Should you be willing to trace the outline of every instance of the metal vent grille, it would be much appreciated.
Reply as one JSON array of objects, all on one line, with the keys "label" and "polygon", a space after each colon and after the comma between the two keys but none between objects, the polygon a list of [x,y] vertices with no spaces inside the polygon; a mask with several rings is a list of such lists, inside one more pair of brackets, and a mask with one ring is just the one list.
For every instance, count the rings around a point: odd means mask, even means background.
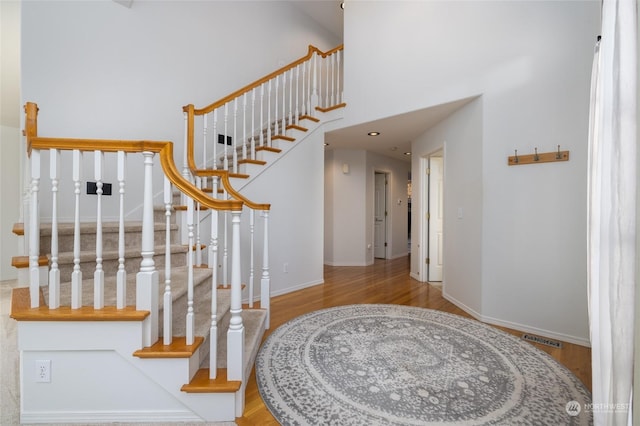
[{"label": "metal vent grille", "polygon": [[562,344],[561,342],[546,338],[528,334],[523,334],[522,339],[532,342],[538,343],[557,348],[562,348]]}]

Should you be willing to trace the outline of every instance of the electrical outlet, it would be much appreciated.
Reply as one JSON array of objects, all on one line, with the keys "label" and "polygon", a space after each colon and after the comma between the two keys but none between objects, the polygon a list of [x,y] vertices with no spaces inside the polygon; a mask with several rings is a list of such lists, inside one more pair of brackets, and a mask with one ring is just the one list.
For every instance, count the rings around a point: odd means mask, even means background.
[{"label": "electrical outlet", "polygon": [[51,360],[35,360],[35,381],[38,382],[49,383],[51,380]]},{"label": "electrical outlet", "polygon": [[283,271],[284,273],[288,273],[289,271],[289,265],[288,263],[284,263],[283,267]]}]

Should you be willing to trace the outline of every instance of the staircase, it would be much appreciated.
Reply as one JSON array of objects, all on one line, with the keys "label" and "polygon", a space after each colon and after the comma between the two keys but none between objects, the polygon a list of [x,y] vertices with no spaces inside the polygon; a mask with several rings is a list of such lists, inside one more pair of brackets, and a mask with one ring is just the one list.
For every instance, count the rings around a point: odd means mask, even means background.
[{"label": "staircase", "polygon": [[[329,84],[329,71],[336,74],[335,57],[311,47],[308,56],[200,111],[190,105],[185,108],[185,161],[179,173],[173,162],[173,143],[46,138],[37,136],[37,105],[26,104],[25,133],[31,165],[30,198],[23,224],[16,224],[13,232],[24,236],[27,252],[15,258],[14,265],[24,271],[18,275],[26,287],[14,289],[10,316],[18,321],[19,349],[21,353],[21,422],[28,423],[129,422],[197,422],[232,421],[244,411],[244,390],[265,330],[269,327],[270,285],[268,242],[269,205],[252,202],[239,192],[303,141],[322,129],[322,124],[336,118],[335,112],[344,106],[337,85]],[[117,173],[121,211],[116,220],[102,221],[102,192],[105,164],[110,161]],[[93,178],[96,182],[96,221],[81,222],[80,205],[84,156],[93,156]],[[251,121],[233,121],[233,129],[227,128],[229,105],[268,86],[267,110],[251,109]],[[141,186],[141,218],[126,221],[123,208],[126,176],[137,168],[142,179],[130,186]],[[40,223],[40,192],[47,191],[42,164],[49,164],[51,223]],[[219,151],[214,144],[207,154],[207,137],[221,132],[233,134],[234,146]],[[64,207],[57,201],[64,168],[70,170],[74,195],[67,195]],[[158,158],[164,177],[161,198],[154,191],[154,158]],[[203,152],[195,154],[195,117],[202,117]],[[65,224],[56,219],[60,207],[75,212],[75,222]],[[294,94],[301,97],[300,107],[293,105]],[[312,99],[325,97],[324,107]],[[304,76],[293,84],[293,73]],[[321,58],[330,58],[333,68],[323,62]],[[225,126],[217,127],[217,113]],[[317,82],[325,76],[325,89]],[[254,291],[254,275],[260,286]],[[270,87],[275,78],[273,99]],[[247,102],[242,115],[247,116]]]}]

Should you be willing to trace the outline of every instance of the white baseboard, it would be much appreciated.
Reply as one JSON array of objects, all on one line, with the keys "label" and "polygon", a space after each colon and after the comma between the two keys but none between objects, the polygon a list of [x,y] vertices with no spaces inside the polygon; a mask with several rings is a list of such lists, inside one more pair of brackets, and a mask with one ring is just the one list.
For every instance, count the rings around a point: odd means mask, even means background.
[{"label": "white baseboard", "polygon": [[526,325],[510,321],[503,320],[480,314],[455,298],[443,291],[443,297],[463,310],[471,315],[476,319],[484,323],[508,328],[514,330],[520,331],[524,333],[529,333],[548,338],[587,347],[591,347],[591,343],[589,339],[565,334]]},{"label": "white baseboard", "polygon": [[45,411],[31,412],[22,412],[20,418],[20,422],[25,424],[80,423],[85,424],[108,423],[118,422],[139,423],[141,422],[152,423],[196,422],[200,423],[204,420],[190,411],[168,411],[155,410],[151,411],[126,411],[122,412],[116,411],[63,411],[49,412]]}]

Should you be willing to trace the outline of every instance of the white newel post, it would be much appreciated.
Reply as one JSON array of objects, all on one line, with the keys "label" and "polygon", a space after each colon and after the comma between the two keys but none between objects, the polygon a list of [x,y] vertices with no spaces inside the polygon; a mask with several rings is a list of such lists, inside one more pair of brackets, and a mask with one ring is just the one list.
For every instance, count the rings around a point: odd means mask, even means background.
[{"label": "white newel post", "polygon": [[143,207],[142,239],[141,252],[142,259],[139,272],[136,277],[136,310],[148,310],[151,313],[145,321],[145,328],[143,336],[143,344],[150,347],[158,338],[158,283],[159,279],[153,258],[154,254],[154,230],[153,207],[153,161],[154,153],[150,152],[143,152],[144,160],[144,184]]},{"label": "white newel post", "polygon": [[187,302],[186,325],[186,344],[191,346],[194,342],[194,332],[195,322],[193,301],[194,294],[193,283],[193,256],[194,234],[194,201],[191,197],[187,197],[187,216],[188,238],[187,265]]},{"label": "white newel post", "polygon": [[49,272],[49,309],[57,309],[60,305],[60,272],[58,262],[59,249],[58,244],[58,200],[57,196],[58,192],[60,156],[59,151],[53,148],[50,152],[50,173],[52,197],[51,243],[51,268]]},{"label": "white newel post", "polygon": [[32,150],[31,155],[31,191],[30,214],[30,233],[29,250],[30,292],[31,308],[39,308],[40,284],[39,260],[40,250],[40,246],[39,242],[40,236],[39,198],[38,198],[40,174],[40,150]]},{"label": "white newel post", "polygon": [[228,333],[228,347],[227,356],[228,380],[243,380],[244,334],[244,327],[242,319],[242,307],[241,303],[242,291],[241,285],[240,238],[240,233],[241,211],[232,211],[232,244],[231,267],[231,290],[230,311],[231,315]]},{"label": "white newel post", "polygon": [[254,209],[250,209],[249,229],[250,237],[250,251],[249,279],[248,281],[249,297],[248,304],[250,308],[253,308],[254,298],[254,257],[255,259],[254,250],[254,241],[255,219],[255,213]]},{"label": "white newel post", "polygon": [[[217,300],[218,274],[217,268],[218,258],[218,223],[219,211],[214,209],[211,213],[210,246],[209,265],[212,269],[211,294],[211,313],[210,336],[210,379],[215,379],[217,376]],[[212,179],[214,194],[217,194],[218,181],[219,177],[213,177]]]},{"label": "white newel post", "polygon": [[264,210],[262,214],[264,219],[263,255],[263,261],[261,283],[261,292],[260,307],[265,310],[267,314],[265,324],[265,329],[270,328],[270,283],[269,260],[269,238],[268,225],[269,211]]}]

